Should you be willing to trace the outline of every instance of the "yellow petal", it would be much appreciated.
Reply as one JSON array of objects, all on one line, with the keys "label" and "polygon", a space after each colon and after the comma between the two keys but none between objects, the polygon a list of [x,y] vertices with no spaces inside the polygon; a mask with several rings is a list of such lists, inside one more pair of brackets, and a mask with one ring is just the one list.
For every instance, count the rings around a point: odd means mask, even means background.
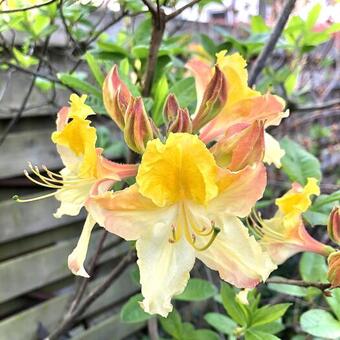
[{"label": "yellow petal", "polygon": [[281,158],[285,155],[285,151],[281,148],[279,142],[273,137],[269,134],[265,132],[264,138],[265,136],[265,152],[263,161],[269,165],[274,164],[276,168],[281,168]]},{"label": "yellow petal", "polygon": [[271,261],[269,255],[262,250],[260,245],[253,236],[249,236],[247,229],[238,218],[225,214],[211,215],[215,223],[221,230],[215,240],[209,248],[201,252],[197,252],[196,256],[210,268],[218,271],[221,278],[225,281],[230,283],[239,288],[252,288],[262,281],[265,281],[271,272],[276,269],[276,265]]},{"label": "yellow petal", "polygon": [[166,318],[168,314],[172,310],[171,298],[175,295],[182,293],[190,276],[189,273],[193,266],[195,259],[195,254],[193,249],[186,241],[183,236],[177,243],[170,243],[169,239],[171,236],[171,229],[168,221],[167,224],[161,223],[155,225],[146,231],[136,244],[140,274],[141,289],[144,299],[141,303],[142,308],[148,313],[153,314],[158,314]]},{"label": "yellow petal", "polygon": [[203,142],[200,141],[197,136],[186,133],[171,133],[164,145],[159,139],[148,142],[136,179],[139,191],[142,195],[149,198],[157,205],[161,207],[172,205],[180,200],[187,199],[198,203],[205,204],[210,200],[216,196],[218,188],[216,184],[217,166],[213,157]]},{"label": "yellow petal", "polygon": [[70,158],[69,151],[67,156],[66,154],[65,147],[70,150],[74,154],[73,158],[77,158],[81,161],[81,165],[79,169],[79,178],[96,177],[97,163],[97,155],[95,147],[96,139],[96,129],[90,126],[91,121],[75,118],[70,122],[61,131],[57,131],[52,134],[52,141],[62,148],[57,150],[60,150],[62,159],[66,158]]},{"label": "yellow petal", "polygon": [[71,94],[70,99],[70,104],[69,117],[72,118],[77,118],[86,119],[87,116],[95,114],[90,106],[86,105],[85,102],[87,98],[87,95],[83,95],[80,97],[76,94]]},{"label": "yellow petal", "polygon": [[84,262],[86,258],[90,237],[92,231],[96,222],[90,215],[88,215],[83,228],[82,232],[78,241],[77,245],[68,257],[68,266],[72,273],[76,275],[86,277],[88,278],[89,276],[84,267]]},{"label": "yellow petal", "polygon": [[139,193],[136,185],[133,185],[126,189],[118,192],[107,192],[103,194],[94,195],[89,198],[86,203],[86,207],[98,224],[105,228],[110,232],[115,234],[127,240],[135,240],[139,238],[146,229],[160,223],[165,223],[168,221],[173,221],[177,212],[176,207],[160,208],[153,203],[150,199],[144,197]]}]

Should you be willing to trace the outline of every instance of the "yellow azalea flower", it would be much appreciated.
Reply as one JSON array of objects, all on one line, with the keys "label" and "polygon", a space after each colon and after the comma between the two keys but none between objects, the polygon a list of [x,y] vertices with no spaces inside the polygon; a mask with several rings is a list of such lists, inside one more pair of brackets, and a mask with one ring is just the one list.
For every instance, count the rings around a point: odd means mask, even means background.
[{"label": "yellow azalea flower", "polygon": [[218,271],[222,279],[241,288],[251,288],[266,279],[275,266],[253,237],[249,235],[247,229],[238,218],[246,216],[258,199],[262,196],[266,181],[266,172],[262,163],[245,166],[240,172],[219,168],[213,156],[202,141],[197,136],[186,133],[170,133],[164,145],[158,138],[148,142],[136,179],[136,184],[119,192],[106,192],[101,194],[95,189],[86,204],[87,209],[95,220],[109,231],[128,240],[137,240],[136,245],[142,290],[144,299],[141,305],[146,312],[166,316],[172,309],[171,298],[184,290],[196,257],[214,270]]},{"label": "yellow azalea flower", "polygon": [[[235,125],[246,127],[252,124],[256,120],[265,122],[265,127],[275,125],[279,125],[282,119],[288,116],[288,112],[283,112],[285,104],[281,98],[268,93],[264,95],[248,86],[248,74],[246,68],[246,62],[239,53],[225,56],[226,51],[221,51],[216,55],[217,59],[216,65],[223,73],[226,79],[227,84],[226,89],[227,95],[227,99],[224,106],[216,117],[203,127],[200,132],[200,138],[206,143],[223,138],[227,130],[231,127]],[[187,64],[188,69],[191,71],[195,78],[197,95],[197,107],[200,107],[205,91],[208,87],[209,81],[213,76],[213,70],[208,63],[197,59],[192,59]],[[278,167],[282,166],[280,160],[284,154],[277,141],[271,136],[265,133],[265,154],[264,161]]]},{"label": "yellow azalea flower", "polygon": [[[95,146],[96,142],[96,129],[90,125],[91,121],[81,118],[87,116],[88,108],[79,105],[76,111],[74,106],[72,116],[70,116],[71,109],[65,107],[59,111],[57,121],[57,130],[52,135],[52,140],[57,146],[58,151],[65,167],[58,173],[52,172],[44,166],[42,167],[46,174],[42,174],[38,167],[35,167],[29,164],[30,170],[37,177],[34,177],[25,170],[25,175],[33,182],[44,187],[54,189],[54,191],[46,195],[25,200],[15,198],[20,202],[31,201],[53,196],[62,203],[54,215],[57,219],[64,215],[74,216],[78,215],[90,193],[93,186],[99,181],[101,181],[101,190],[107,190],[111,188],[114,183],[128,177],[135,176],[137,169],[137,165],[129,164],[120,164],[109,161],[102,156],[102,149]],[[95,224],[93,218],[89,215],[86,221],[77,246],[70,255],[68,263],[72,272],[77,275],[88,276],[83,266],[86,254],[91,232]],[[85,109],[85,114],[78,110]],[[74,102],[74,97],[70,100]]]},{"label": "yellow azalea flower", "polygon": [[77,118],[75,117],[81,118],[86,120],[87,116],[95,114],[90,106],[86,105],[85,102],[87,98],[87,95],[83,95],[80,97],[76,94],[71,94],[70,98],[70,102],[69,117],[72,118]]},{"label": "yellow azalea flower", "polygon": [[269,254],[275,263],[280,264],[292,256],[299,252],[304,251],[314,252],[326,256],[333,250],[332,247],[327,246],[311,237],[305,228],[302,218],[302,213],[308,210],[312,202],[310,196],[315,195],[319,195],[320,191],[315,178],[309,178],[305,187],[297,183],[293,183],[292,188],[284,195],[276,200],[276,204],[279,209],[273,218],[263,220],[255,214],[249,218],[252,220],[254,230],[261,238],[261,243]]}]

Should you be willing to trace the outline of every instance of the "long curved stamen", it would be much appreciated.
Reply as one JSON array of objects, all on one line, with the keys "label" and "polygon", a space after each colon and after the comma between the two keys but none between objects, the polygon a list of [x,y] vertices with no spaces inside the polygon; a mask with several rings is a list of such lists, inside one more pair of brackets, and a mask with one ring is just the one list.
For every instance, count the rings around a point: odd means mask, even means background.
[{"label": "long curved stamen", "polygon": [[12,198],[17,202],[21,203],[25,203],[39,200],[54,196],[56,193],[57,192],[53,192],[45,195],[42,195],[40,196],[27,199],[21,199],[18,195],[14,195]]},{"label": "long curved stamen", "polygon": [[29,180],[38,185],[49,188],[53,188],[58,189],[62,187],[61,185],[50,184],[46,184],[38,181],[36,180],[28,174],[27,170],[24,170],[24,174]]}]

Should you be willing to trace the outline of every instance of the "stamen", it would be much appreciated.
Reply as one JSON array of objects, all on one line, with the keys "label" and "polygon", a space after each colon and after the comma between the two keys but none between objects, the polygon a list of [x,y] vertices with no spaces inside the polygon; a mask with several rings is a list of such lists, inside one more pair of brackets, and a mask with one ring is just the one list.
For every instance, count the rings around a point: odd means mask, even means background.
[{"label": "stamen", "polygon": [[54,184],[47,184],[40,182],[36,180],[28,174],[27,170],[24,170],[24,175],[31,181],[36,184],[44,187],[51,188],[60,189],[61,187],[62,186],[58,186]]},{"label": "stamen", "polygon": [[42,195],[40,196],[27,199],[20,199],[18,195],[15,195],[11,198],[17,202],[21,203],[25,203],[39,200],[54,196],[56,193],[57,192],[53,192],[45,195]]},{"label": "stamen", "polygon": [[195,249],[195,250],[199,251],[203,251],[209,248],[214,241],[218,234],[221,230],[219,228],[215,227],[213,229],[213,233],[210,239],[205,246],[201,247],[198,247],[194,244],[192,244]]}]

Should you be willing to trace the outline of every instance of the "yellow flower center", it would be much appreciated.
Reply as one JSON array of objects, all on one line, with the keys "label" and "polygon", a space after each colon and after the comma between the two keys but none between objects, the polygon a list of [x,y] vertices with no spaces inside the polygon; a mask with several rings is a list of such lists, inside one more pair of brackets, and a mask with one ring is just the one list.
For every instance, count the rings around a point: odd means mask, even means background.
[{"label": "yellow flower center", "polygon": [[153,140],[148,143],[140,165],[136,179],[139,191],[142,195],[151,199],[157,206],[162,207],[168,206],[180,201],[189,200],[199,204],[205,204],[217,195],[218,189],[216,184],[217,170],[217,166],[213,157],[203,142],[198,139],[198,137],[187,133],[170,134],[165,144],[158,139]]}]

